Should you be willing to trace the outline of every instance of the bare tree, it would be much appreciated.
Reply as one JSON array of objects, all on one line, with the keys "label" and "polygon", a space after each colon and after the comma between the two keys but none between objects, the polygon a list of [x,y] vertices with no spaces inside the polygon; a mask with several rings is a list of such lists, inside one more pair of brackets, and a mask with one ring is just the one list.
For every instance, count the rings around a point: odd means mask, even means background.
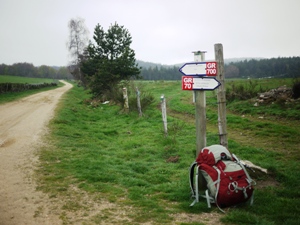
[{"label": "bare tree", "polygon": [[83,54],[88,44],[88,36],[89,32],[84,22],[85,22],[83,18],[79,18],[73,19],[71,19],[68,24],[69,32],[69,39],[67,43],[67,47],[69,51],[71,59],[72,59],[68,67],[70,72],[75,78],[76,79],[80,80],[83,84],[85,83],[80,69],[80,65],[82,57]]}]

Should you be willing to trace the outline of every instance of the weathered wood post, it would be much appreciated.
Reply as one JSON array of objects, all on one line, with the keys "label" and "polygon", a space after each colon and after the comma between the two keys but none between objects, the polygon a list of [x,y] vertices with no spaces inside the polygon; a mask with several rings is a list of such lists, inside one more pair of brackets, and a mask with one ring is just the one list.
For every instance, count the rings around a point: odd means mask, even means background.
[{"label": "weathered wood post", "polygon": [[162,117],[164,129],[164,133],[166,137],[168,135],[167,124],[167,116],[166,107],[166,103],[165,96],[163,95],[161,95],[161,103]]},{"label": "weathered wood post", "polygon": [[123,90],[124,106],[124,110],[125,112],[129,112],[129,106],[128,101],[127,88],[124,87]]},{"label": "weathered wood post", "polygon": [[217,78],[221,84],[221,85],[217,90],[218,113],[218,120],[219,138],[220,144],[224,146],[224,147],[228,147],[227,131],[226,112],[226,97],[225,78],[224,65],[223,48],[222,44],[219,43],[214,45],[215,53],[215,59],[217,63]]},{"label": "weathered wood post", "polygon": [[138,87],[136,87],[137,101],[137,106],[139,114],[139,117],[143,116],[142,115],[141,105],[140,98],[140,90],[139,92]]},{"label": "weathered wood post", "polygon": [[[201,90],[196,90],[195,92],[194,90],[195,102],[195,110],[196,130],[196,158],[203,147],[207,146],[206,145],[206,96],[205,91]],[[205,61],[205,51],[196,51],[198,52],[194,52],[194,61],[199,62]]]}]

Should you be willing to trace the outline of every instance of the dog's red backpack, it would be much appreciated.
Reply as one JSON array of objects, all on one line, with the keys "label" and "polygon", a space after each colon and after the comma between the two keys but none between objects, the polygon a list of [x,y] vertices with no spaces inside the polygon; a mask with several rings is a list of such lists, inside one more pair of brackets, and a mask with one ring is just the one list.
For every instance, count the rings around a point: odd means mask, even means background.
[{"label": "dog's red backpack", "polygon": [[219,209],[223,212],[222,208],[228,207],[249,201],[251,205],[253,202],[253,196],[255,181],[251,179],[245,167],[235,155],[230,153],[228,149],[221,145],[213,145],[203,148],[200,152],[195,162],[190,166],[190,185],[192,193],[192,197],[195,199],[191,205],[192,206],[199,201],[199,197],[202,197],[206,199],[208,207],[211,208],[211,203],[215,203]]}]

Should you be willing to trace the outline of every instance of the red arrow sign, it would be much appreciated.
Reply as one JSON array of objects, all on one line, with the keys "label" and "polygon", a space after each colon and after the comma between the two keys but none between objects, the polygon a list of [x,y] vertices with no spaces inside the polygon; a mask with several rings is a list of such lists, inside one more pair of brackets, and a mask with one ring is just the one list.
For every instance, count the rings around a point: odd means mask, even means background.
[{"label": "red arrow sign", "polygon": [[193,90],[193,77],[191,76],[182,76],[182,90]]},{"label": "red arrow sign", "polygon": [[185,63],[179,70],[182,74],[187,75],[196,75],[213,76],[217,76],[217,62],[194,62],[192,63]]},{"label": "red arrow sign", "polygon": [[182,90],[214,90],[220,86],[221,85],[219,81],[215,78],[207,77],[202,77],[186,76],[182,76]]}]

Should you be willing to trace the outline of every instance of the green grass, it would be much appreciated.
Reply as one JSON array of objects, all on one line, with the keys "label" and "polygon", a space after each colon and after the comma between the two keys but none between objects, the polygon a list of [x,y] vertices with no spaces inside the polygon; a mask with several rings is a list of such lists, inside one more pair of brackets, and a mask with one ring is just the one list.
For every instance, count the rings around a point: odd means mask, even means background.
[{"label": "green grass", "polygon": [[54,82],[56,81],[52,79],[42,78],[38,78],[22,77],[18,76],[4,75],[0,75],[0,83],[28,83],[32,84],[33,83],[50,83],[54,81]]},{"label": "green grass", "polygon": [[[216,208],[208,209],[204,201],[192,207],[188,207],[191,202],[188,178],[188,168],[195,158],[195,127],[193,119],[188,119],[194,114],[194,108],[191,91],[181,91],[180,82],[142,82],[146,91],[151,91],[157,101],[144,112],[144,116],[140,118],[137,112],[124,113],[116,105],[101,105],[95,108],[87,104],[85,99],[91,98],[89,94],[82,89],[75,86],[67,93],[50,125],[51,133],[46,142],[52,143],[40,152],[41,163],[38,171],[40,179],[39,189],[47,192],[54,198],[61,198],[70,192],[70,187],[74,186],[92,195],[99,196],[122,207],[133,207],[132,212],[128,214],[132,221],[124,224],[137,224],[148,222],[155,224],[170,224],[174,219],[172,215],[179,213],[188,214],[192,217],[204,212],[218,212]],[[286,124],[282,121],[258,119],[259,114],[248,114],[244,117],[237,113],[228,113],[229,145],[231,151],[243,159],[247,159],[267,169],[272,173],[271,177],[260,176],[256,178],[259,183],[270,179],[278,185],[266,185],[256,190],[254,206],[233,208],[221,219],[224,224],[292,224],[300,224],[299,186],[300,187],[299,145],[297,141],[300,130],[298,120]],[[218,137],[216,133],[217,107],[214,92],[207,92],[207,115],[208,119],[207,145],[218,143]],[[173,114],[168,115],[169,135],[164,137],[161,115],[158,109],[161,93],[166,95],[168,108],[172,110]],[[68,201],[61,211],[62,218],[69,211],[79,211],[84,208],[79,198]],[[105,214],[96,216],[93,220],[95,224],[100,221],[110,221],[112,217],[112,211]],[[178,162],[172,163],[167,161],[172,157],[178,157]]]},{"label": "green grass", "polygon": [[4,75],[0,75],[0,83],[47,83],[58,82],[58,86],[47,87],[40,89],[26,90],[28,91],[9,93],[4,93],[0,94],[0,104],[2,104],[8,102],[14,101],[21,98],[43,91],[54,89],[63,85],[63,84],[57,81],[57,80],[41,78],[33,78],[23,77]]}]

